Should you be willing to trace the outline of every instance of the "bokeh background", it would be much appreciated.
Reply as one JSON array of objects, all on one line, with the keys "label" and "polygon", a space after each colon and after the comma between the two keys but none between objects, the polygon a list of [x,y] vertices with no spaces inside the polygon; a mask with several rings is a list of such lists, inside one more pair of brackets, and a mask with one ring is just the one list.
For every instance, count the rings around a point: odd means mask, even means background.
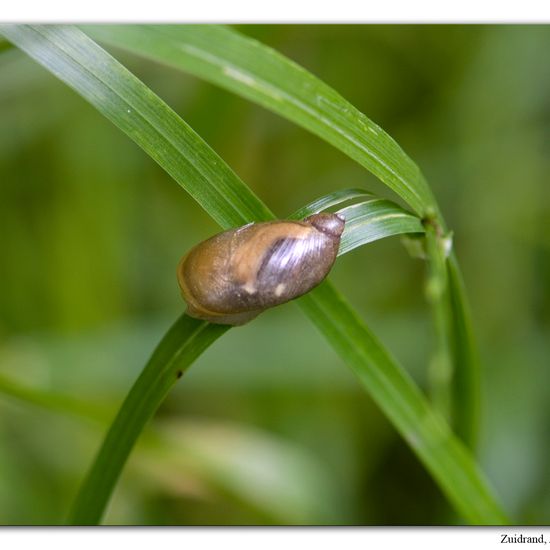
[{"label": "bokeh background", "polygon": [[[181,255],[194,244],[218,231],[218,227],[148,156],[76,94],[21,53],[2,42],[0,54],[0,524],[56,524],[62,521],[108,424],[160,337],[182,310],[174,269]],[[483,407],[479,459],[509,513],[520,523],[550,523],[550,185],[550,26],[239,26],[241,31],[272,46],[316,74],[389,132],[422,168],[455,235],[455,244],[464,273],[483,363]],[[461,521],[450,513],[438,488],[344,365],[293,303],[267,312],[251,324],[229,332],[198,360],[170,395],[128,463],[106,517],[106,523],[153,524],[436,524]],[[341,188],[362,187],[395,199],[376,179],[334,148],[281,118],[195,78],[114,49],[113,54],[174,108],[281,218],[319,195]],[[410,257],[397,238],[366,246],[338,260],[331,277],[383,341],[424,388],[433,336],[423,288],[424,264]]]}]

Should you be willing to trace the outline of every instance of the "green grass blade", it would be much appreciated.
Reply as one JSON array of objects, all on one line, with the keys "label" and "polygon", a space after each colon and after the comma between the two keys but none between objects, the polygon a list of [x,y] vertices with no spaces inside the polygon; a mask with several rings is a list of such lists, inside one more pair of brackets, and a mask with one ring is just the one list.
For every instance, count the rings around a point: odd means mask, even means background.
[{"label": "green grass blade", "polygon": [[455,256],[452,252],[447,262],[448,274],[448,286],[451,309],[451,320],[453,324],[451,334],[451,349],[454,359],[453,402],[455,406],[453,410],[454,427],[457,433],[472,449],[476,447],[480,412],[480,370],[478,353],[471,324],[471,317],[466,298],[462,276]]},{"label": "green grass blade", "polygon": [[344,216],[346,223],[339,250],[339,255],[344,254],[358,247],[382,238],[400,234],[413,233],[424,233],[424,228],[419,218],[391,201],[386,200],[360,189],[347,189],[334,192],[321,197],[301,208],[290,216],[290,219],[302,219],[312,214],[317,213],[357,198],[368,199],[355,204],[339,209],[338,213]]},{"label": "green grass blade", "polygon": [[259,104],[289,119],[324,139],[351,157],[395,191],[420,215],[437,208],[430,190],[417,166],[390,136],[331,88],[310,73],[272,49],[229,28],[213,25],[110,25],[84,27],[86,32],[98,39],[174,66],[225,88]]},{"label": "green grass blade", "polygon": [[[224,227],[251,220],[269,218],[270,212],[189,127],[144,85],[82,33],[73,28],[4,26],[0,28],[13,42],[74,88],[155,158]],[[364,328],[347,303],[326,283],[321,290],[299,301],[326,337],[356,371],[367,389],[379,403],[383,401],[383,409],[412,447],[464,517],[475,523],[497,523],[504,521],[479,470],[468,453],[457,443],[439,417],[431,412],[429,406],[418,390],[411,391],[407,376],[389,357],[381,346]],[[73,518],[96,518],[101,514],[96,502],[110,493],[109,484],[96,486],[88,480]],[[157,397],[173,383],[173,371],[168,369],[165,374],[143,405],[135,403],[141,423],[150,416],[158,404]],[[104,474],[110,480],[116,479],[125,458],[121,450],[114,469],[109,471],[109,454],[100,454],[93,470],[99,478]],[[112,447],[119,445],[117,438],[136,437],[139,431],[137,424],[130,431],[131,437],[117,428],[109,437]],[[170,360],[169,346],[161,346],[162,352],[155,353],[156,361],[176,366]],[[182,355],[192,357],[204,349],[201,338],[197,334],[197,341]],[[201,334],[205,342],[209,336],[212,341],[219,335],[214,331],[227,329],[208,325]],[[412,437],[403,416],[410,415],[420,425]],[[120,413],[131,427],[134,417],[128,414],[129,406],[126,402]],[[391,360],[391,377],[379,380]],[[185,334],[181,334],[174,346],[186,343]],[[328,319],[333,314],[334,323],[318,321],[317,316]],[[121,443],[127,453],[131,445]],[[356,341],[350,340],[352,333],[357,336]]]},{"label": "green grass blade", "polygon": [[395,362],[355,313],[331,285],[324,284],[299,300],[310,317],[340,356],[353,370],[364,387],[426,466],[456,509],[465,520],[473,524],[504,524],[507,520],[488,488],[487,483],[469,452],[453,434],[444,419],[432,409],[409,376]]},{"label": "green grass blade", "polygon": [[75,501],[69,520],[72,525],[93,525],[99,523],[125,463],[134,445],[148,421],[158,408],[166,395],[183,373],[204,350],[228,330],[227,326],[215,325],[193,319],[183,314],[165,335],[155,350],[145,368],[129,392],[108,432]]},{"label": "green grass blade", "polygon": [[345,230],[342,236],[339,252],[340,256],[360,246],[388,236],[410,233],[423,233],[424,229],[420,219],[416,216],[408,212],[393,202],[377,198],[346,207],[338,211],[346,220]]},{"label": "green grass blade", "polygon": [[362,189],[344,189],[332,192],[317,199],[297,210],[288,218],[292,219],[296,219],[300,220],[308,216],[328,209],[352,200],[358,198],[366,199],[374,196],[373,194]]}]

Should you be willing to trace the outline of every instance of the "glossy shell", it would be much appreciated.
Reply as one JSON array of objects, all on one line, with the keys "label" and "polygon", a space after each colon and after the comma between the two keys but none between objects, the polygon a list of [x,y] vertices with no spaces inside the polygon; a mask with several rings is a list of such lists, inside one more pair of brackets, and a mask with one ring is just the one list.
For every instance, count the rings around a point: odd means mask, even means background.
[{"label": "glossy shell", "polygon": [[305,294],[320,283],[329,272],[336,258],[345,222],[339,215],[322,213],[313,215],[302,221],[277,221],[251,224],[223,232],[199,244],[183,257],[178,267],[178,279],[182,295],[188,306],[187,312],[190,316],[215,323],[237,325],[246,323],[268,308],[281,304]]}]

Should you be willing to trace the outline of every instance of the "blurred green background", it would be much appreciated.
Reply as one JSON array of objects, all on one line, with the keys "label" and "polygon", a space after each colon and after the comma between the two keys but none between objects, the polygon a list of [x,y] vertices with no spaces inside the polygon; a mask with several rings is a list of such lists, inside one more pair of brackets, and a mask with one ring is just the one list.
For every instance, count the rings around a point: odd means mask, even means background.
[{"label": "blurred green background", "polygon": [[[108,424],[158,340],[183,308],[174,270],[181,255],[194,244],[218,231],[218,227],[150,158],[76,94],[21,53],[2,42],[0,50],[0,524],[61,524]],[[391,134],[422,168],[455,235],[455,244],[464,272],[483,362],[483,411],[479,459],[509,513],[520,523],[550,523],[550,242],[549,221],[550,117],[550,26],[239,26],[242,32],[276,48],[324,80]],[[168,398],[128,463],[107,515],[106,523],[153,524],[437,524],[456,521],[435,484],[330,348],[293,303],[267,312],[249,325],[229,332],[200,358]],[[320,195],[345,187],[363,187],[391,198],[387,189],[342,153],[287,121],[201,81],[115,49],[113,54],[176,110],[281,218]],[[424,264],[409,257],[397,238],[366,246],[338,260],[331,278],[424,388],[433,337],[423,289]]]}]

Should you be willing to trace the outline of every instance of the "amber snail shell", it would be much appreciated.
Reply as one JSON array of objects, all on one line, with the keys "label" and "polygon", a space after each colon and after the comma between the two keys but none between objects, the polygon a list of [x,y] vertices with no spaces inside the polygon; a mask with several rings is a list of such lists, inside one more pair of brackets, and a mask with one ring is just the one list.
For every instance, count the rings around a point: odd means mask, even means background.
[{"label": "amber snail shell", "polygon": [[320,213],[309,216],[302,221],[275,221],[249,224],[242,227],[222,232],[197,245],[186,254],[179,263],[177,273],[182,295],[188,306],[187,315],[219,324],[240,325],[250,321],[266,309],[282,304],[305,294],[319,284],[327,276],[336,259],[345,222],[344,218],[338,214]]}]

